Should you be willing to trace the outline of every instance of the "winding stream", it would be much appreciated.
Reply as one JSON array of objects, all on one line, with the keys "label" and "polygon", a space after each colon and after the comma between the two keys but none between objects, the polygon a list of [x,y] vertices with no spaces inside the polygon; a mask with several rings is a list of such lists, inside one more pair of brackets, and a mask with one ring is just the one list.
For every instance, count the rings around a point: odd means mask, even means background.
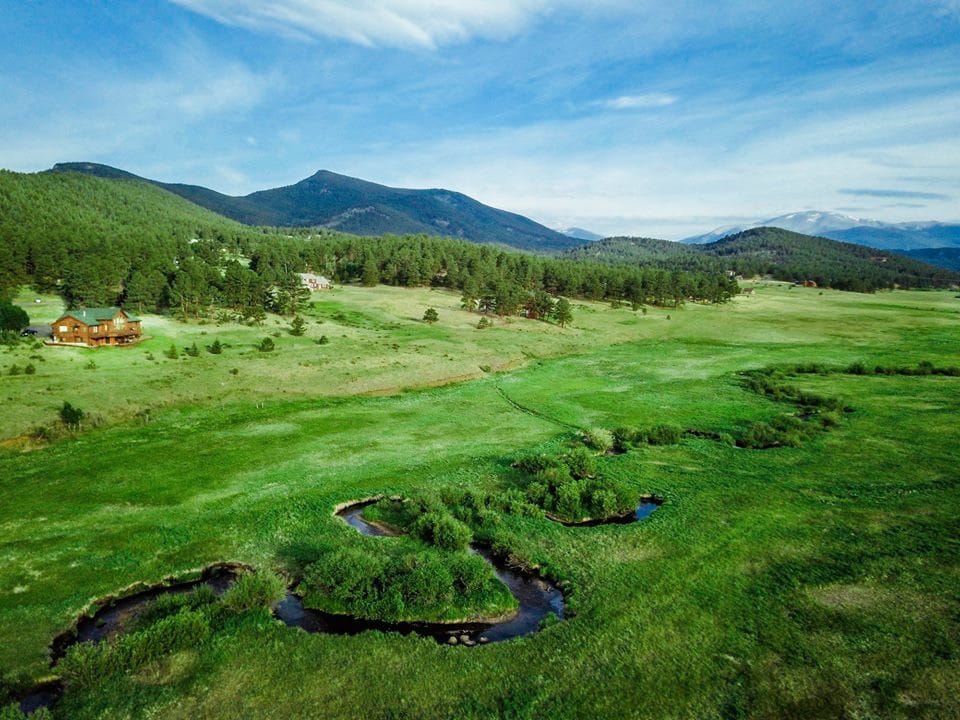
[{"label": "winding stream", "polygon": [[[534,573],[509,566],[483,546],[471,543],[470,550],[490,564],[496,576],[516,598],[519,608],[509,619],[492,622],[431,623],[378,621],[328,613],[305,607],[301,598],[291,590],[273,609],[274,616],[288,626],[314,633],[353,635],[369,630],[419,635],[433,638],[444,644],[472,646],[509,640],[536,632],[549,614],[563,619],[565,611],[564,595],[555,585]],[[72,645],[79,643],[108,641],[127,630],[155,599],[163,595],[188,592],[205,585],[221,596],[243,572],[253,569],[241,564],[219,563],[205,568],[198,579],[178,583],[170,579],[161,584],[121,598],[108,598],[97,603],[98,609],[91,615],[81,617],[73,628],[57,636],[51,644],[51,667],[55,667]],[[390,528],[363,519],[363,509],[377,502],[378,498],[356,502],[336,511],[336,516],[362,534],[373,537],[388,537],[397,534]],[[19,698],[20,710],[26,714],[55,705],[64,693],[64,684],[57,679],[37,685]],[[657,509],[663,501],[653,497],[644,497],[632,513],[613,518],[562,523],[569,526],[593,526],[603,524],[625,524],[641,520]]]},{"label": "winding stream", "polygon": [[[371,629],[432,637],[441,643],[472,645],[504,641],[532,633],[539,629],[541,621],[551,614],[563,619],[565,606],[562,593],[556,586],[534,574],[510,567],[484,547],[474,544],[469,549],[489,563],[500,581],[504,583],[518,601],[519,609],[511,618],[497,622],[432,623],[375,621],[330,614],[304,607],[302,599],[290,591],[274,611],[274,615],[290,626],[301,628],[309,632],[325,632],[339,634],[354,634]],[[362,515],[365,508],[373,504],[377,500],[365,500],[348,506],[335,513],[339,518],[362,534],[373,537],[387,537],[397,534],[386,527],[366,521]]]}]

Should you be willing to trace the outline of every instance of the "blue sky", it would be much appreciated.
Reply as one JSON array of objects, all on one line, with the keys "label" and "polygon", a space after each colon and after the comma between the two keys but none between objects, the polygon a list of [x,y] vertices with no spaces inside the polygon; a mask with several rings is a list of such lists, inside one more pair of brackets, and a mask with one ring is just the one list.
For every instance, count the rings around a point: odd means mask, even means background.
[{"label": "blue sky", "polygon": [[828,2],[556,0],[89,0],[0,0],[0,166],[20,171],[43,170],[58,161],[105,162],[155,179],[202,184],[233,195],[295,182],[322,168],[394,186],[451,188],[552,225],[577,225],[605,234],[621,233],[676,238],[713,228],[811,208],[889,220],[960,220],[960,0]]}]

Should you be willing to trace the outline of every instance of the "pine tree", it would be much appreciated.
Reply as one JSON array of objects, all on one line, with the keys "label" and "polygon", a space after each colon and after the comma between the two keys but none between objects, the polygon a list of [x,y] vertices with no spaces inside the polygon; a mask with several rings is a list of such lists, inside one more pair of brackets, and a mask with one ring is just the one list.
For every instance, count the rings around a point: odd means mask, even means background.
[{"label": "pine tree", "polygon": [[561,297],[556,303],[553,308],[552,313],[553,318],[561,327],[565,327],[566,324],[572,321],[572,310],[569,301],[565,298]]}]

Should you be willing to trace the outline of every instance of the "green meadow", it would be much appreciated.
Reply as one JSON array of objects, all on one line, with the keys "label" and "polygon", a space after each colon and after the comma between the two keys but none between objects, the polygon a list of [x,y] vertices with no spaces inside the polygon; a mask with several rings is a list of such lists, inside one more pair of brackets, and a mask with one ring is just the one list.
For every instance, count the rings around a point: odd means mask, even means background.
[{"label": "green meadow", "polygon": [[[573,324],[565,328],[516,318],[477,330],[478,316],[459,309],[459,295],[440,290],[345,287],[313,296],[304,337],[289,335],[289,319],[270,316],[263,327],[190,323],[145,315],[146,342],[130,348],[91,350],[23,345],[0,351],[0,439],[0,668],[7,693],[51,677],[48,644],[98,598],[223,561],[241,562],[294,579],[320,547],[374,552],[385,539],[364,537],[331,515],[336,504],[376,495],[523,490],[526,479],[510,464],[522,454],[562,452],[586,429],[665,424],[739,438],[751,424],[797,410],[743,388],[742,371],[799,364],[960,365],[960,301],[955,292],[894,292],[865,295],[763,283],[726,305],[649,309],[646,313],[575,301]],[[502,511],[489,532],[517,558],[564,584],[569,617],[524,638],[466,649],[384,631],[345,636],[310,634],[286,627],[261,608],[220,618],[210,633],[135,667],[105,670],[91,683],[70,685],[51,715],[63,718],[844,718],[952,718],[960,716],[960,475],[960,377],[791,375],[790,384],[850,406],[837,427],[815,433],[800,446],[753,450],[688,435],[675,445],[633,447],[626,454],[596,457],[597,472],[665,501],[648,519],[629,525],[566,527],[540,516]],[[33,434],[37,425],[54,425],[64,400],[84,410],[90,419],[83,429],[46,442]],[[20,300],[36,320],[52,319],[60,310],[53,298],[23,293]],[[265,354],[254,345],[269,335],[277,347]],[[9,375],[8,366],[29,364],[35,373]],[[433,326],[420,321],[429,306],[440,316]],[[204,348],[216,339],[227,346],[216,356]]]}]

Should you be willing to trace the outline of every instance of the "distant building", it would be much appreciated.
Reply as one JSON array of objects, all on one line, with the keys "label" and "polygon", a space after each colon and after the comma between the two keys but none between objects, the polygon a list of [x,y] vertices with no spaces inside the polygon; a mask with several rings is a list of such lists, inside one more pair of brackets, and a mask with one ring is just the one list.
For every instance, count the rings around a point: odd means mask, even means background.
[{"label": "distant building", "polygon": [[70,311],[63,315],[52,324],[52,344],[66,344],[93,347],[127,345],[137,342],[142,338],[141,319],[118,307],[87,308]]},{"label": "distant building", "polygon": [[323,290],[327,290],[331,288],[331,283],[329,279],[323,276],[310,273],[299,273],[302,285],[312,291]]}]

